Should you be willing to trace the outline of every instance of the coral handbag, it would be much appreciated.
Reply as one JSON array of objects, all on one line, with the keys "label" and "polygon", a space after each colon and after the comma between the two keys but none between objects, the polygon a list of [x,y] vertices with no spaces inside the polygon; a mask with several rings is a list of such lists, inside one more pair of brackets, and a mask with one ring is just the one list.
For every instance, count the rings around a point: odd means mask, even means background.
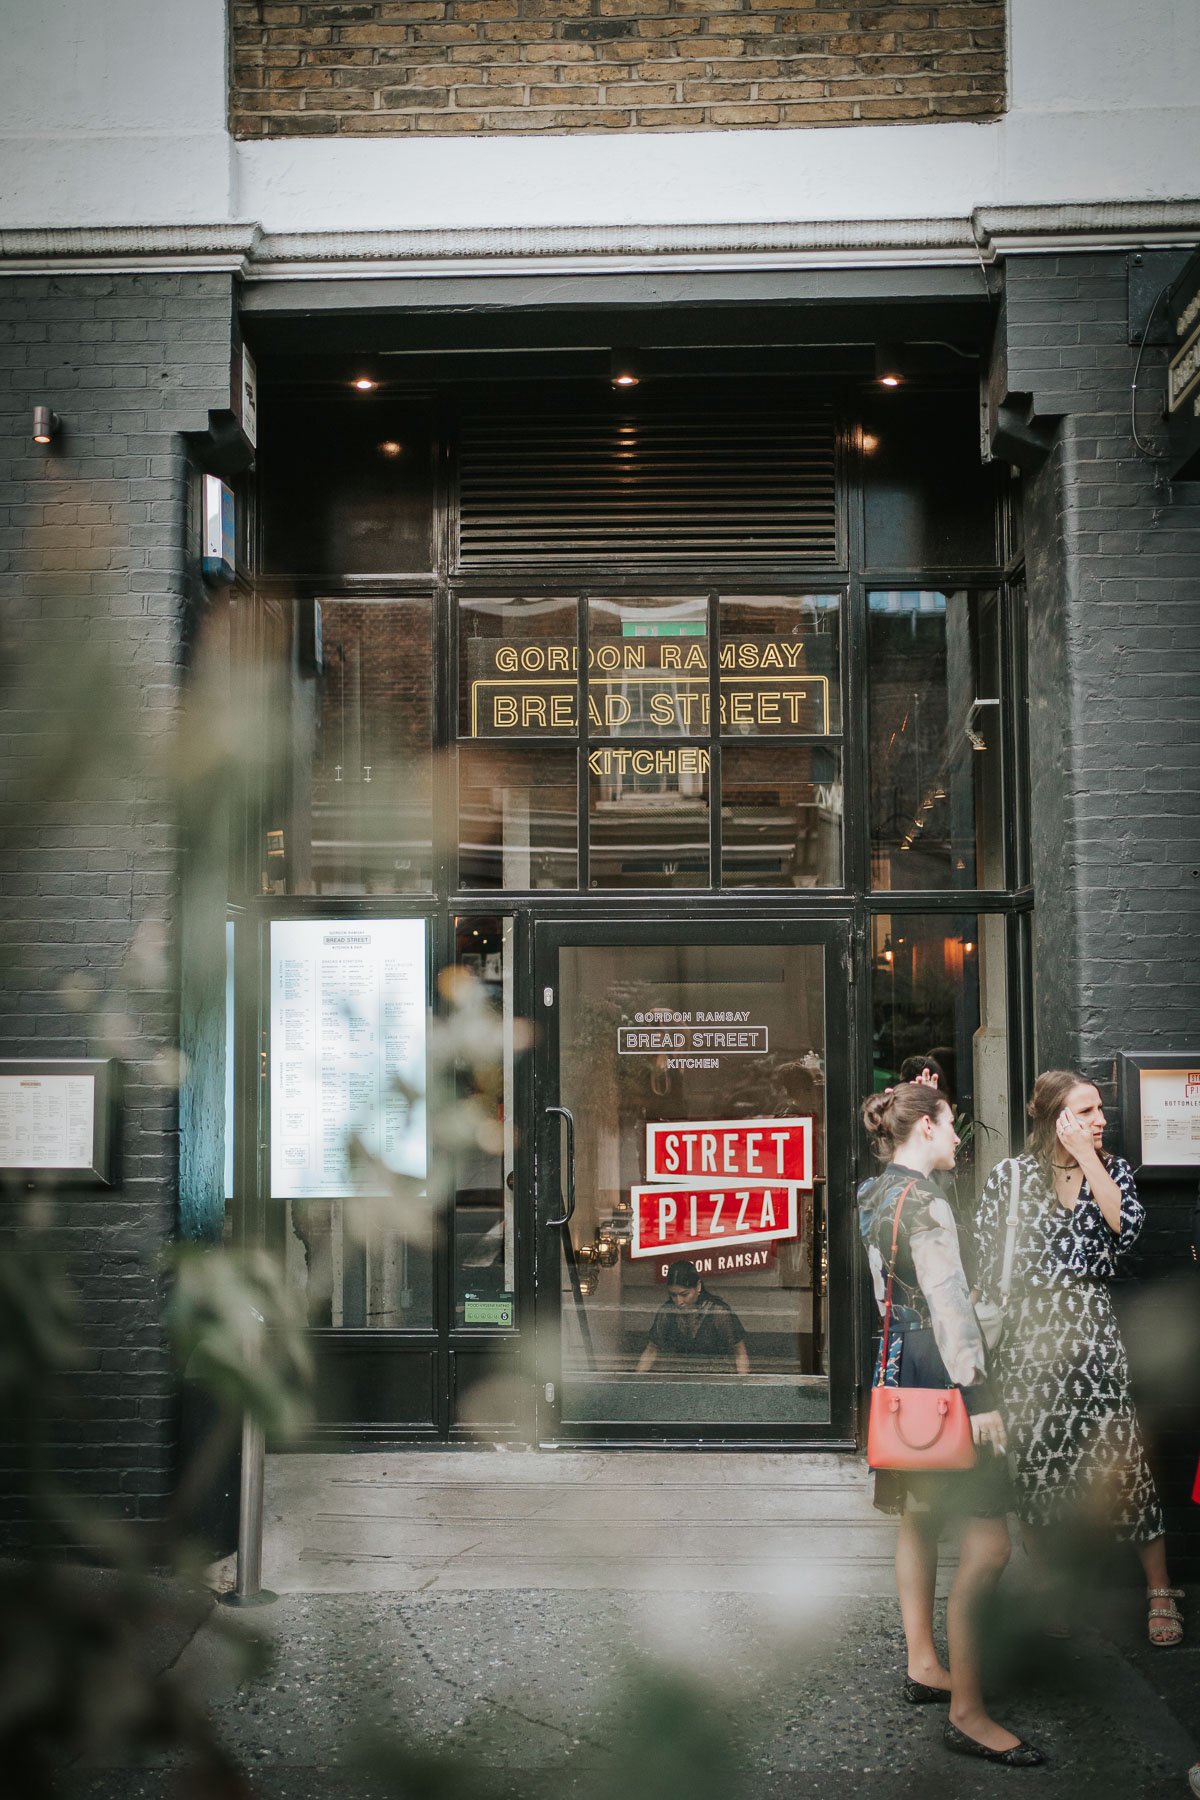
[{"label": "coral handbag", "polygon": [[976,1459],[969,1418],[960,1389],[952,1386],[944,1389],[888,1387],[884,1385],[891,1322],[893,1282],[901,1209],[914,1183],[910,1182],[900,1195],[895,1211],[885,1306],[879,1380],[871,1391],[867,1444],[867,1464],[874,1469],[906,1471],[960,1471],[974,1467]]}]

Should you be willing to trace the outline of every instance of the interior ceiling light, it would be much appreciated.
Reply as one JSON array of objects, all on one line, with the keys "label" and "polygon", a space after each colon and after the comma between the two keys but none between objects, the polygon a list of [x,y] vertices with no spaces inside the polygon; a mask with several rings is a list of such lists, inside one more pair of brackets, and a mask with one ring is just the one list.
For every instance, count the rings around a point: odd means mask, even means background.
[{"label": "interior ceiling light", "polygon": [[881,342],[875,346],[875,379],[881,385],[888,388],[898,388],[904,380],[903,369],[904,362],[900,346],[892,342]]},{"label": "interior ceiling light", "polygon": [[393,440],[386,440],[380,443],[378,447],[380,454],[387,458],[392,459],[399,457],[402,453],[403,447],[400,442]]},{"label": "interior ceiling light", "polygon": [[357,391],[365,393],[375,391],[379,385],[377,381],[367,376],[360,376],[353,381],[352,385]]},{"label": "interior ceiling light", "polygon": [[638,385],[640,377],[637,371],[635,354],[630,350],[614,348],[611,353],[610,362],[610,376],[613,387],[620,389],[627,389]]}]

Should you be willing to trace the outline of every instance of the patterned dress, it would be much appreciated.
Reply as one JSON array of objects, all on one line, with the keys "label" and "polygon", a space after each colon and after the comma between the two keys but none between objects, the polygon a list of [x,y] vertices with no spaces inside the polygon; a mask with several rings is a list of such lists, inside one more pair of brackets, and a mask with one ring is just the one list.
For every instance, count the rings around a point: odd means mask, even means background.
[{"label": "patterned dress", "polygon": [[1021,1188],[1009,1307],[1003,1337],[991,1363],[1006,1418],[1019,1517],[1030,1526],[1101,1525],[1124,1541],[1142,1545],[1163,1534],[1163,1516],[1142,1443],[1131,1397],[1127,1358],[1107,1285],[1139,1236],[1145,1214],[1127,1162],[1113,1158],[1108,1170],[1121,1192],[1120,1235],[1111,1231],[1085,1180],[1075,1207],[1068,1211],[1057,1200],[1032,1155],[998,1163],[984,1188],[977,1219],[979,1293],[984,1301],[998,1302],[1014,1162],[1019,1161]]}]

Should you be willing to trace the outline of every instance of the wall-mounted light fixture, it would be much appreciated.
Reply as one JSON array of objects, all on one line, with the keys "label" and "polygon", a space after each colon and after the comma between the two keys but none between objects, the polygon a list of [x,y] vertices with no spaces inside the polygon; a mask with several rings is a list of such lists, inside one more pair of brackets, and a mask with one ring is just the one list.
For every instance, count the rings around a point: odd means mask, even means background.
[{"label": "wall-mounted light fixture", "polygon": [[904,359],[899,345],[893,342],[881,342],[875,346],[875,377],[878,384],[891,389],[901,386],[904,379]]},{"label": "wall-mounted light fixture", "polygon": [[621,349],[615,348],[611,351],[610,362],[610,377],[612,385],[620,390],[637,386],[641,377],[638,372],[635,353],[627,348]]},{"label": "wall-mounted light fixture", "polygon": [[59,415],[46,405],[36,405],[33,411],[33,421],[32,438],[35,443],[46,445],[50,443],[60,430],[61,422]]}]

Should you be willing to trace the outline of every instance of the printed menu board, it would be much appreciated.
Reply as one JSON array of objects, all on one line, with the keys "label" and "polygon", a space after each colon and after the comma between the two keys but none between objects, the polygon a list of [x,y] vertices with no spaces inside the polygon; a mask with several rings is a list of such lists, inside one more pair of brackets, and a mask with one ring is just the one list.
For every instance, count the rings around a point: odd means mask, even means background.
[{"label": "printed menu board", "polygon": [[0,1076],[0,1167],[11,1169],[90,1170],[94,1164],[95,1076],[86,1074],[52,1075],[30,1073]]},{"label": "printed menu board", "polygon": [[331,1198],[386,1192],[386,1183],[368,1163],[351,1172],[350,1142],[353,1135],[392,1172],[421,1179],[426,1173],[425,1069],[427,994],[424,920],[276,921],[271,928],[271,1191],[279,1199]]},{"label": "printed menu board", "polygon": [[1140,1106],[1142,1166],[1200,1166],[1200,1066],[1190,1069],[1182,1067],[1143,1067],[1140,1071]]}]

